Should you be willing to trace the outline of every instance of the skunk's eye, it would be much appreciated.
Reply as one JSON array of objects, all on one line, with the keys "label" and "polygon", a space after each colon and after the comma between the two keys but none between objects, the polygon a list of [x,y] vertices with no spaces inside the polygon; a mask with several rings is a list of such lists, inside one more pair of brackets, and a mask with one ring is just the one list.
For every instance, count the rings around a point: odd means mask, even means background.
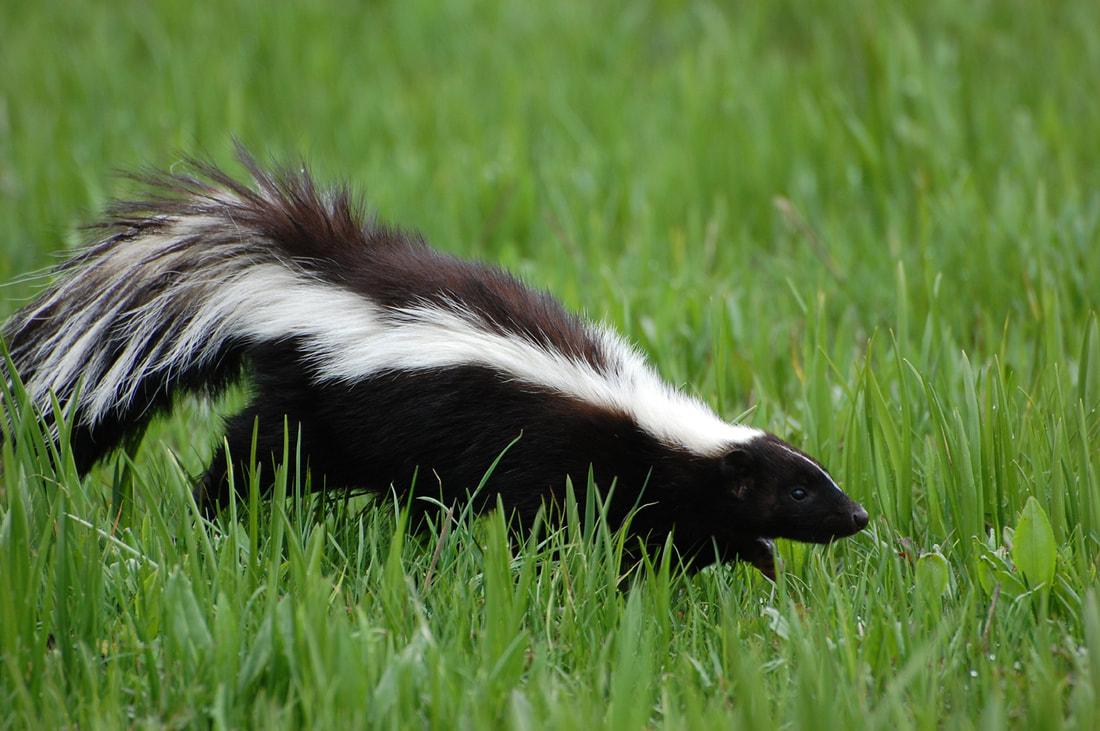
[{"label": "skunk's eye", "polygon": [[803,487],[797,487],[792,490],[790,494],[792,499],[796,501],[801,501],[808,497],[808,493]]}]

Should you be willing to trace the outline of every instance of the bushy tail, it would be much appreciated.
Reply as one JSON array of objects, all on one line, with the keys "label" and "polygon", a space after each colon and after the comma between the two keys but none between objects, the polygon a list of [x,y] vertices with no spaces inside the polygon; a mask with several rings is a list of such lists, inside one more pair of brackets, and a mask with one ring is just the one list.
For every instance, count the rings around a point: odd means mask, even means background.
[{"label": "bushy tail", "polygon": [[208,165],[191,160],[184,171],[148,177],[151,195],[147,200],[115,204],[96,228],[103,236],[56,269],[57,280],[40,297],[13,315],[0,330],[13,364],[40,413],[52,424],[51,392],[73,419],[73,448],[79,470],[85,471],[131,432],[137,431],[180,390],[218,390],[237,378],[251,349],[259,344],[310,336],[309,309],[333,292],[324,280],[340,268],[318,266],[328,251],[361,242],[366,235],[346,192],[318,193],[306,172],[264,173],[243,151],[239,156],[254,178],[250,188]]}]

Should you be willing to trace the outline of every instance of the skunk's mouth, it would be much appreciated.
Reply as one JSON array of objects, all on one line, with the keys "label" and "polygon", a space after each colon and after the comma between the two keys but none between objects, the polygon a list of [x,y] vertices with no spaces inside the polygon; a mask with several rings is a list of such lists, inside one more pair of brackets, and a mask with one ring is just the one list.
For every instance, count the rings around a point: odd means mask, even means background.
[{"label": "skunk's mouth", "polygon": [[822,543],[829,543],[839,539],[854,535],[866,528],[869,522],[869,514],[862,506],[854,502],[852,508],[835,515],[828,528],[822,535],[823,540],[816,541]]},{"label": "skunk's mouth", "polygon": [[773,538],[784,538],[805,543],[826,544],[857,534],[867,527],[869,520],[869,513],[860,505],[853,502],[850,507],[827,515],[822,518],[808,516],[798,521],[786,520],[780,529],[768,535]]}]

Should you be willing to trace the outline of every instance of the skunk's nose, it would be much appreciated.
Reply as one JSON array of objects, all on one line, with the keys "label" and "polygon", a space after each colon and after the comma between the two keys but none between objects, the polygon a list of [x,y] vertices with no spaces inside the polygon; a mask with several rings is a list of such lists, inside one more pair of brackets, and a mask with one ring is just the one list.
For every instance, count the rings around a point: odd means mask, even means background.
[{"label": "skunk's nose", "polygon": [[857,504],[852,514],[852,521],[856,532],[863,530],[868,525],[869,519],[869,513],[861,506]]}]

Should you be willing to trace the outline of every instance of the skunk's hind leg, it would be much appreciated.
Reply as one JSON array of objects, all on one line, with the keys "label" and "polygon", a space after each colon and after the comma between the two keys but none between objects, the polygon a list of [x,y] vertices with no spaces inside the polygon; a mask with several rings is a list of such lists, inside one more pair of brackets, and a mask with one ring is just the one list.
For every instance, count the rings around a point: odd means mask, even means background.
[{"label": "skunk's hind leg", "polygon": [[[281,425],[276,429],[264,415],[264,410],[254,403],[228,421],[226,433],[220,445],[215,450],[213,459],[194,491],[195,500],[205,515],[213,515],[228,505],[234,492],[238,500],[247,501],[255,470],[261,497],[268,497],[273,486],[276,466],[282,462],[284,430]],[[290,449],[293,456],[296,446],[292,439]]]},{"label": "skunk's hind leg", "polygon": [[[263,369],[254,373],[254,398],[244,410],[227,421],[226,432],[205,474],[195,489],[195,499],[205,514],[210,515],[227,506],[234,491],[239,500],[247,501],[253,478],[257,477],[261,497],[268,498],[274,485],[277,466],[283,464],[285,454],[288,467],[297,466],[299,478],[304,480],[306,463],[312,447],[308,440],[317,436],[311,405],[315,398],[293,367],[293,354],[284,352],[265,354]],[[303,464],[297,465],[296,454],[300,454]],[[291,475],[288,485],[294,485],[295,475]]]}]

